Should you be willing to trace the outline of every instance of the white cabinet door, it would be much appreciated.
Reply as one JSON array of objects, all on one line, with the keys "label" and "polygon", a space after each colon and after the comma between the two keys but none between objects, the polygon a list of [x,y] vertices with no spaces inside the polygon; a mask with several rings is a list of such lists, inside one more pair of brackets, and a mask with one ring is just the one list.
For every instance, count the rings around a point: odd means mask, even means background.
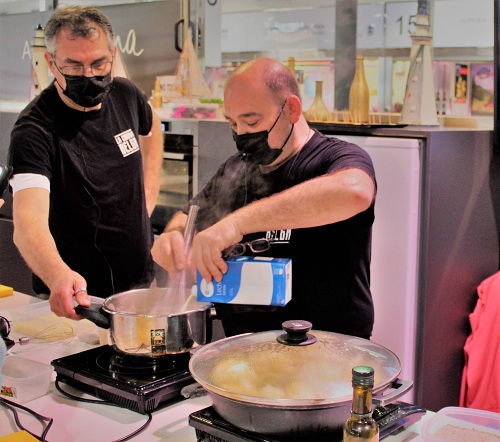
[{"label": "white cabinet door", "polygon": [[[335,136],[359,145],[369,153],[373,161],[378,185],[372,241],[371,286],[375,309],[375,323],[372,337],[373,341],[390,349],[400,358],[402,365],[401,379],[415,380],[414,373],[416,338],[418,239],[420,180],[420,150],[422,141],[415,139],[351,136]],[[411,403],[414,394],[410,392],[402,398]]]}]

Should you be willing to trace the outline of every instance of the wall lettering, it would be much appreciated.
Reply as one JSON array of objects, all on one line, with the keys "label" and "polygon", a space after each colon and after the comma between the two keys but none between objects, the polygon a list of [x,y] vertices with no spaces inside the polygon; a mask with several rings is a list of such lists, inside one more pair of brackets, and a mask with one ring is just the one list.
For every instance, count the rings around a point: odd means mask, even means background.
[{"label": "wall lettering", "polygon": [[27,55],[30,60],[32,59],[31,49],[30,45],[28,41],[25,41],[23,49],[22,58],[23,61]]},{"label": "wall lettering", "polygon": [[136,51],[136,35],[134,29],[130,29],[126,39],[125,46],[122,45],[121,40],[119,35],[116,36],[116,42],[117,46],[122,53],[125,53],[130,55],[139,56],[145,51],[142,47],[139,51]]}]

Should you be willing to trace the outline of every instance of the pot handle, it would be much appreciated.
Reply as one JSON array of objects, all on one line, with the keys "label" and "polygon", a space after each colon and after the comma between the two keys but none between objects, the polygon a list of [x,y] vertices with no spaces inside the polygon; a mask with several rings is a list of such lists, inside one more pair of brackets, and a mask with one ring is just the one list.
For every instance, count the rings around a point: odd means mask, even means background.
[{"label": "pot handle", "polygon": [[180,393],[184,398],[189,399],[204,396],[205,396],[209,393],[198,383],[194,383],[186,386],[181,389]]},{"label": "pot handle", "polygon": [[109,329],[111,324],[110,315],[102,309],[102,304],[91,303],[90,307],[85,307],[81,305],[75,306],[75,312],[80,316],[84,318],[89,320],[99,327],[105,329]]},{"label": "pot handle", "polygon": [[373,394],[372,401],[375,406],[384,406],[389,403],[391,403],[403,395],[411,389],[413,385],[413,381],[407,380],[396,379],[392,381],[388,388],[392,389],[386,394]]}]

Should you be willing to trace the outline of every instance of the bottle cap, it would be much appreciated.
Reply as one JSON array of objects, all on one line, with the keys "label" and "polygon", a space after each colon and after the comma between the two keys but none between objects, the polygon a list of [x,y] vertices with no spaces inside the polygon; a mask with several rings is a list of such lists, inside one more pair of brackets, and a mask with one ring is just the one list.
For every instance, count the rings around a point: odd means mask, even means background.
[{"label": "bottle cap", "polygon": [[353,385],[368,386],[374,386],[374,368],[367,366],[357,366],[352,369],[352,381]]}]

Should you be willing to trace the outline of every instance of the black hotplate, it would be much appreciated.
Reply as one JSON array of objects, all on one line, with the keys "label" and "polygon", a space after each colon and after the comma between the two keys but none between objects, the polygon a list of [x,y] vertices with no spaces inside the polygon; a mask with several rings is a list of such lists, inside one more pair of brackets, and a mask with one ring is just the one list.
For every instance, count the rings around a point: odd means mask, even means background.
[{"label": "black hotplate", "polygon": [[189,353],[177,355],[169,355],[159,358],[143,358],[125,357],[115,352],[112,347],[105,345],[51,361],[57,374],[57,381],[64,383],[102,399],[143,414],[155,410],[161,403],[181,397],[180,392],[183,387],[195,383],[188,369]]},{"label": "black hotplate", "polygon": [[[193,413],[189,415],[189,425],[193,427],[196,432],[197,442],[293,442],[304,441],[303,436],[299,439],[293,438],[277,438],[273,436],[262,435],[252,432],[240,429],[229,423],[218,414],[212,406]],[[401,402],[395,402],[395,403],[377,407],[373,412],[373,416],[379,425],[380,431],[380,440],[391,434],[397,433],[417,421],[425,414],[425,410],[416,406]],[[322,436],[315,435],[314,442],[341,442],[343,438],[342,429],[337,431],[331,432]]]}]

